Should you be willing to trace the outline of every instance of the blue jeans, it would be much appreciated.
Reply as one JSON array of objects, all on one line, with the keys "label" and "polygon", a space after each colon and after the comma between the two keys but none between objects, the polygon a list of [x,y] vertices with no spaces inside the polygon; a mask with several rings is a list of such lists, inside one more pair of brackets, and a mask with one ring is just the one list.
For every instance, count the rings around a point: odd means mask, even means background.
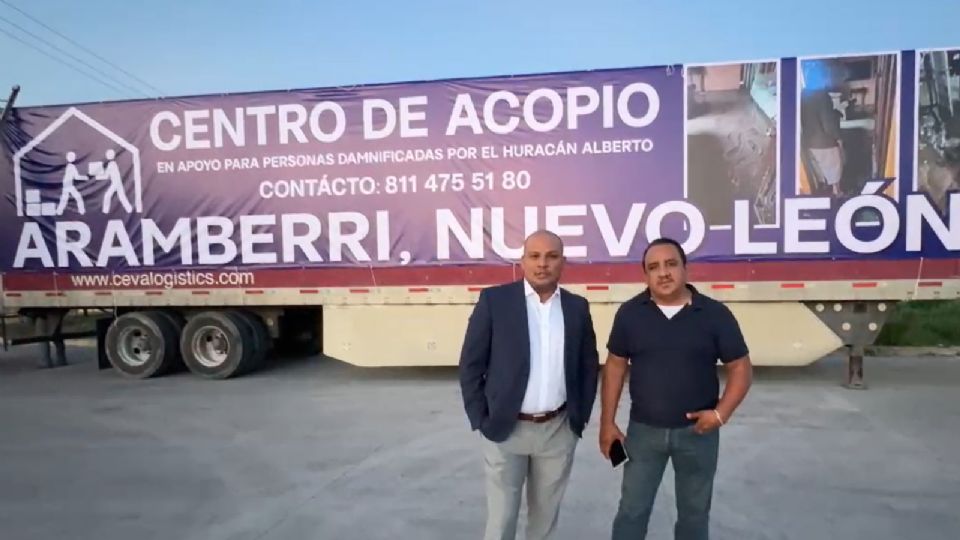
[{"label": "blue jeans", "polygon": [[612,533],[613,540],[645,540],[649,519],[668,459],[672,461],[675,474],[676,503],[678,516],[674,529],[675,540],[707,540],[709,536],[709,515],[719,447],[719,430],[702,435],[695,433],[691,427],[668,429],[631,422],[627,430],[625,448],[631,460],[624,465],[621,498]]}]

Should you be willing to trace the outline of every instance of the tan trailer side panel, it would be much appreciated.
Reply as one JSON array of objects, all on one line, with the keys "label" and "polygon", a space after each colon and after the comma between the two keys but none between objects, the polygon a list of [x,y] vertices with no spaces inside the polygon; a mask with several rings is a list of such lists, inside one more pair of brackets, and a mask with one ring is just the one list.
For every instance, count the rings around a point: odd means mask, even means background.
[{"label": "tan trailer side panel", "polygon": [[[472,309],[470,305],[418,305],[412,306],[378,305],[366,306],[342,305],[325,307],[323,337],[326,355],[359,366],[452,366],[457,364],[468,317]],[[758,365],[796,366],[810,364],[842,346],[840,338],[819,320],[810,310],[800,303],[735,303],[727,304],[741,324],[754,362]],[[601,360],[606,354],[605,344],[619,303],[592,304],[592,312]]]},{"label": "tan trailer side panel", "polygon": [[434,366],[457,365],[467,320],[472,310],[471,305],[373,305],[369,306],[351,305],[324,306],[323,342],[326,355],[355,365],[368,367],[381,366]]}]

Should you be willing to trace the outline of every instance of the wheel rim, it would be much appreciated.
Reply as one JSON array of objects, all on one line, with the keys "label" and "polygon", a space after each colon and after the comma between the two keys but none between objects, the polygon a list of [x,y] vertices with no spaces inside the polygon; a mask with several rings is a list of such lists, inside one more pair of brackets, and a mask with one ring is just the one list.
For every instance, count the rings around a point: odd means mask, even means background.
[{"label": "wheel rim", "polygon": [[219,367],[225,363],[230,353],[230,346],[229,341],[226,335],[221,329],[214,326],[204,326],[196,331],[191,342],[191,348],[194,358],[203,366],[209,368],[215,368]]},{"label": "wheel rim", "polygon": [[123,330],[119,337],[117,350],[119,354],[120,359],[123,363],[132,367],[140,367],[144,365],[153,357],[154,352],[150,334],[146,328],[139,326],[133,326]]}]

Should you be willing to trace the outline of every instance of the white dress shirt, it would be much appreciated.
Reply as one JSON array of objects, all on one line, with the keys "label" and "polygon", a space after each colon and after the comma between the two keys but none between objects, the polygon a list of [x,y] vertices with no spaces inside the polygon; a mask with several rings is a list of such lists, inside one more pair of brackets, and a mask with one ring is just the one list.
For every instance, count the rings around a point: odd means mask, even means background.
[{"label": "white dress shirt", "polygon": [[546,302],[541,302],[539,296],[525,279],[524,282],[527,316],[530,345],[530,374],[524,399],[521,406],[521,412],[528,414],[535,414],[553,411],[560,407],[566,400],[564,356],[564,325],[559,286]]}]

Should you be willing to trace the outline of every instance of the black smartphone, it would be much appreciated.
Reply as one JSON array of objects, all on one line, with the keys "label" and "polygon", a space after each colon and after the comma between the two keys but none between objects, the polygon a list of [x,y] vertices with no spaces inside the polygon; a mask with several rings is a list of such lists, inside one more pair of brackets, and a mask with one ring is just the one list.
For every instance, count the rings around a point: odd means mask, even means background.
[{"label": "black smartphone", "polygon": [[615,468],[630,459],[621,441],[617,439],[611,445],[609,454],[612,466]]}]

